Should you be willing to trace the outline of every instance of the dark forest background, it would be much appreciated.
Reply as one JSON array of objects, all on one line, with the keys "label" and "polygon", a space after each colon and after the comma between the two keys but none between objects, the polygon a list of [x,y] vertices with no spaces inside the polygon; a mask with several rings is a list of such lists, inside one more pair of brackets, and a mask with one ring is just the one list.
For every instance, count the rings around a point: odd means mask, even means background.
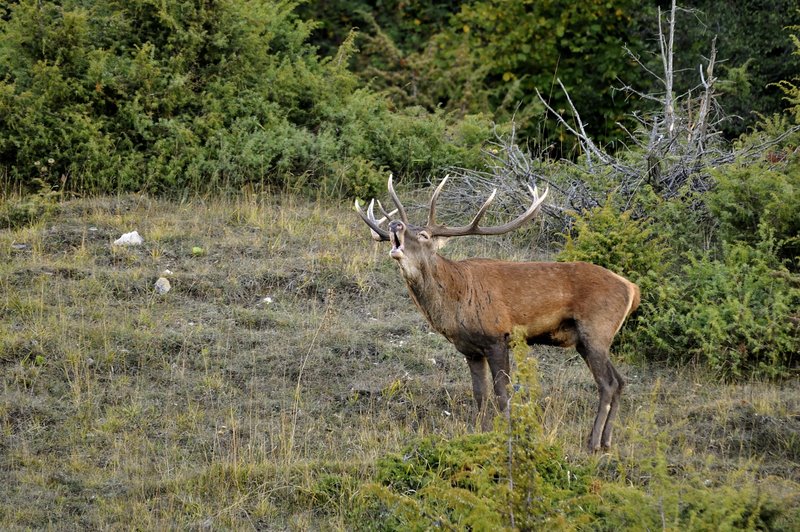
[{"label": "dark forest background", "polygon": [[[56,2],[39,0],[0,3],[0,170],[7,185],[33,191],[43,183],[76,192],[127,191],[169,192],[241,187],[248,184],[306,188],[344,195],[373,193],[382,187],[387,169],[416,181],[450,165],[481,167],[480,146],[491,136],[492,124],[508,124],[513,118],[523,138],[548,157],[576,159],[581,153],[574,140],[544,107],[535,92],[540,91],[555,110],[568,110],[566,94],[555,83],[560,78],[594,139],[611,150],[621,149],[632,113],[645,111],[647,104],[621,88],[651,93],[657,80],[643,68],[659,69],[658,11],[669,12],[668,2],[473,1],[465,3],[339,0],[329,2],[154,0],[115,1],[71,0]],[[788,105],[778,84],[800,72],[800,57],[794,54],[790,26],[800,23],[796,2],[778,1],[688,2],[677,12],[675,93],[697,90],[697,68],[707,63],[711,42],[716,38],[718,103],[725,117],[719,128],[729,140],[751,130],[761,117],[782,112]]]}]

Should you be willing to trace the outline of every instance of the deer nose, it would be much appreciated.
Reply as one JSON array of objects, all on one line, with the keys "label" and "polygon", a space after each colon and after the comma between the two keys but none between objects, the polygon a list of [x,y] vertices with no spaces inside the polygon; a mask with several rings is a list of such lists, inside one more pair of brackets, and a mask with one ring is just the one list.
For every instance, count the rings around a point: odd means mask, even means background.
[{"label": "deer nose", "polygon": [[395,220],[390,223],[388,227],[390,232],[403,232],[405,229],[405,225],[400,221]]}]

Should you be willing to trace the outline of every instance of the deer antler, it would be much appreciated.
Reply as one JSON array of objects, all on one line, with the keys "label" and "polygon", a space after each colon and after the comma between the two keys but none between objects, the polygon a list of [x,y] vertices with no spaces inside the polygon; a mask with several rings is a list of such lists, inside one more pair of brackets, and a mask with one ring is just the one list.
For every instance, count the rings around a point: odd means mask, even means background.
[{"label": "deer antler", "polygon": [[367,213],[365,214],[358,202],[358,198],[355,201],[355,207],[357,212],[364,221],[370,228],[373,239],[377,241],[388,241],[390,237],[388,231],[379,226],[399,211],[397,209],[389,213],[384,210],[379,201],[378,204],[379,208],[384,215],[381,219],[375,219],[374,210],[375,199],[371,200],[367,208]]},{"label": "deer antler", "polygon": [[431,198],[429,209],[428,223],[426,229],[432,237],[435,236],[448,237],[474,235],[499,235],[514,230],[532,218],[537,212],[548,193],[548,189],[539,197],[537,188],[528,186],[529,191],[533,198],[531,206],[521,215],[515,219],[503,225],[488,227],[479,227],[479,223],[497,194],[496,187],[481,207],[469,225],[457,227],[451,227],[435,224],[435,202],[449,176],[446,176],[435,190]]},{"label": "deer antler", "polygon": [[390,172],[388,180],[388,190],[391,197],[396,206],[400,216],[401,221],[407,226],[410,225],[408,221],[407,215],[405,209],[395,191],[393,185],[393,176]]},{"label": "deer antler", "polygon": [[435,190],[431,197],[429,205],[429,210],[427,227],[435,227],[435,204],[438,197],[445,184],[449,178],[449,173],[442,180]]},{"label": "deer antler", "polygon": [[[521,215],[515,219],[503,225],[488,227],[479,227],[479,223],[487,211],[497,192],[496,187],[468,225],[457,227],[449,227],[435,223],[436,202],[448,179],[447,174],[434,191],[429,202],[428,221],[425,230],[432,236],[448,237],[474,235],[497,235],[509,232],[521,226],[535,215],[548,193],[547,188],[540,197],[537,187],[527,187],[533,199],[531,206]],[[389,193],[397,208],[391,212],[387,212],[378,200],[377,205],[383,215],[381,219],[376,219],[374,213],[375,199],[371,200],[365,214],[356,198],[355,206],[358,213],[371,230],[373,238],[377,241],[386,241],[390,239],[389,232],[379,226],[398,213],[401,220],[406,226],[416,229],[423,229],[409,224],[406,211],[393,186],[393,177],[390,173],[387,186]]]},{"label": "deer antler", "polygon": [[373,239],[377,241],[388,241],[390,237],[388,231],[379,226],[390,218],[399,213],[400,218],[407,227],[416,227],[409,223],[406,211],[393,186],[393,176],[390,172],[387,186],[390,195],[397,208],[391,212],[387,212],[378,200],[377,203],[379,209],[384,216],[380,219],[376,219],[374,215],[374,207],[376,200],[371,200],[368,206],[366,215],[362,210],[356,198],[355,205],[357,211],[360,216],[370,228],[372,232]]}]

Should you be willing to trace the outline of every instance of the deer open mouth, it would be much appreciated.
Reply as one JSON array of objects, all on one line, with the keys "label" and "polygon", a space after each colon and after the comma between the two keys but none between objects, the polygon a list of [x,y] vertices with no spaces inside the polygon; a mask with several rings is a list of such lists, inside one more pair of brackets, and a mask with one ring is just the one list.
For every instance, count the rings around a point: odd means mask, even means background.
[{"label": "deer open mouth", "polygon": [[390,255],[392,258],[399,259],[404,256],[404,233],[405,227],[399,223],[392,223],[389,228],[390,241],[392,245]]},{"label": "deer open mouth", "polygon": [[390,236],[392,247],[390,254],[393,258],[401,258],[403,255],[403,238],[402,233],[392,232]]}]

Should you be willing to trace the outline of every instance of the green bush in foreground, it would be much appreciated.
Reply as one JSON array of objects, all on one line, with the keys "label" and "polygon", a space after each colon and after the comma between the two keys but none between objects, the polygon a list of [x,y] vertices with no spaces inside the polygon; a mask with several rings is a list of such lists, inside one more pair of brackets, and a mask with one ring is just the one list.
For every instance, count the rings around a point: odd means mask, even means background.
[{"label": "green bush in foreground", "polygon": [[791,261],[800,259],[800,155],[786,149],[773,152],[768,156],[779,160],[778,164],[768,165],[764,162],[743,165],[735,164],[727,165],[713,172],[717,185],[708,198],[710,210],[720,222],[720,233],[725,241],[740,241],[755,245],[762,236],[759,226],[765,224],[774,231],[776,252],[779,257]]},{"label": "green bush in foreground", "polygon": [[539,413],[535,403],[536,377],[535,360],[527,359],[519,364],[510,424],[499,419],[494,432],[460,437],[448,441],[434,436],[414,442],[402,453],[385,457],[378,462],[376,481],[363,489],[357,515],[351,515],[361,529],[386,530],[427,530],[433,527],[477,530],[518,528],[523,529],[572,530],[576,529],[637,530],[668,528],[687,530],[729,529],[752,530],[773,528],[781,516],[752,486],[730,484],[711,486],[701,478],[678,478],[670,475],[663,456],[652,456],[651,461],[637,464],[646,480],[634,483],[624,474],[625,464],[619,463],[615,479],[602,472],[608,466],[587,458],[568,458],[557,445],[549,443],[542,434]]}]

